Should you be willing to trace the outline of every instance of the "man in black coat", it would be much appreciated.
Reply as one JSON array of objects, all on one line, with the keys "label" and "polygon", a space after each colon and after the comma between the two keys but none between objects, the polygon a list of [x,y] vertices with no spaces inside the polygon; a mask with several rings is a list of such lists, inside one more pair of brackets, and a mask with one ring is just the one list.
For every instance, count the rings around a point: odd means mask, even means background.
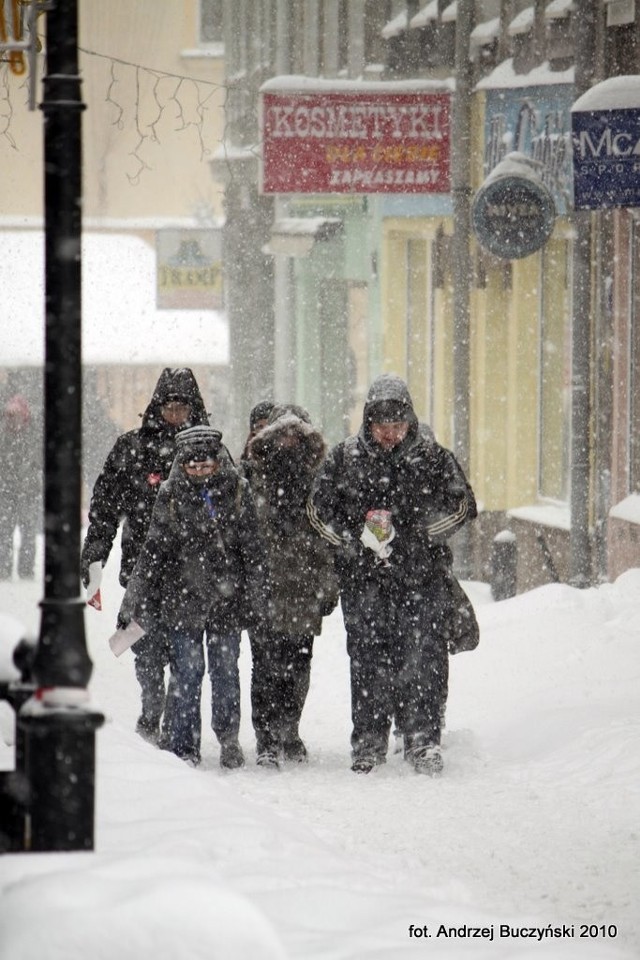
[{"label": "man in black coat", "polygon": [[[147,533],[160,484],[168,477],[175,456],[177,432],[187,427],[208,424],[208,418],[200,391],[192,371],[188,368],[165,368],[160,375],[150,402],[142,416],[141,426],[120,436],[114,445],[94,486],[89,511],[89,524],[81,555],[81,575],[85,588],[89,583],[92,565],[96,564],[98,570],[106,564],[119,526],[123,523],[120,584],[126,587]],[[165,704],[165,668],[168,663],[168,651],[165,641],[148,634],[134,645],[136,675],[141,688],[142,710],[136,726],[137,732],[146,739],[157,742],[160,720]]]},{"label": "man in black coat", "polygon": [[451,587],[451,554],[445,540],[477,513],[473,494],[455,458],[419,425],[407,386],[399,377],[389,374],[377,378],[370,388],[359,433],[334,447],[318,474],[308,508],[310,520],[321,535],[335,545],[351,670],[353,771],[366,774],[386,759],[391,720],[394,715],[404,735],[404,755],[418,773],[437,774],[443,768],[440,748],[442,707],[447,695],[448,667],[447,643],[453,615]]}]

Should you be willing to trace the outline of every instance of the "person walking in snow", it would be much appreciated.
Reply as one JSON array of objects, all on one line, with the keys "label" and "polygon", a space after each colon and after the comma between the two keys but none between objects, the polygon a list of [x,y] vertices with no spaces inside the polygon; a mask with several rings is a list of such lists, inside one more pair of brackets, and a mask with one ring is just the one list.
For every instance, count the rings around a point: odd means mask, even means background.
[{"label": "person walking in snow", "polygon": [[310,522],[336,549],[351,675],[352,736],[352,771],[366,774],[385,761],[392,716],[404,735],[404,756],[417,772],[433,775],[442,772],[441,737],[442,707],[447,695],[448,663],[447,645],[452,619],[451,556],[445,540],[477,514],[474,496],[455,458],[419,425],[406,383],[394,374],[385,374],[374,381],[367,395],[360,432],[334,447],[318,474],[308,506]]},{"label": "person walking in snow", "polygon": [[[209,423],[203,400],[193,372],[188,368],[167,368],[162,371],[138,429],[126,432],[116,440],[94,485],[89,510],[89,523],[81,554],[81,578],[86,588],[92,580],[92,593],[99,584],[100,572],[107,562],[119,527],[122,522],[120,585],[126,587],[147,533],[160,484],[167,479],[175,456],[177,432],[187,427]],[[151,631],[133,646],[136,676],[141,689],[141,712],[136,725],[137,732],[146,739],[157,743],[160,721],[165,705],[165,669],[169,661],[169,650],[164,637],[156,638]],[[91,576],[97,569],[98,577]]]},{"label": "person walking in snow", "polygon": [[200,760],[201,734],[201,689],[205,666],[203,634],[206,638],[208,667],[212,691],[212,727],[221,746],[220,766],[233,769],[245,764],[238,738],[240,722],[240,701],[237,668],[241,630],[260,623],[267,614],[269,602],[266,563],[251,492],[247,481],[241,477],[221,442],[221,433],[203,425],[181,431],[177,437],[177,454],[168,479],[160,487],[147,536],[126,589],[119,616],[119,626],[126,627],[132,620],[169,651],[170,677],[159,745],[196,766]]},{"label": "person walking in snow", "polygon": [[36,539],[42,525],[42,437],[26,397],[16,393],[5,402],[0,421],[0,453],[2,460],[0,471],[0,579],[9,579],[12,574],[14,555],[14,531],[18,528],[20,536],[17,559],[17,574],[22,579],[33,579],[35,570]]},{"label": "person walking in snow", "polygon": [[271,412],[276,404],[271,400],[264,400],[258,402],[251,408],[249,416],[249,433],[246,439],[244,448],[240,458],[240,467],[244,476],[249,479],[253,467],[250,449],[251,442],[258,432],[267,425]]},{"label": "person walking in snow", "polygon": [[308,411],[294,404],[275,404],[265,425],[249,442],[247,454],[250,467],[249,475],[261,531],[266,544],[272,594],[270,620],[261,629],[250,631],[252,659],[251,693],[252,719],[256,737],[257,764],[277,769],[281,756],[287,761],[302,762],[307,761],[307,749],[299,734],[300,720],[309,689],[314,637],[321,632],[323,618],[333,610],[338,600],[338,586],[333,564],[333,549],[311,528],[306,512],[306,505],[315,475],[327,452],[321,433],[312,425]]}]

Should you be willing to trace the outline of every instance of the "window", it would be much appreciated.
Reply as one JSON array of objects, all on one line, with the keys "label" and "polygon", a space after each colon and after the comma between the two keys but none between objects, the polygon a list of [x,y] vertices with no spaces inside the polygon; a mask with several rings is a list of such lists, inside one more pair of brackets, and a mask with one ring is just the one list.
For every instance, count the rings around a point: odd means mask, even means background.
[{"label": "window", "polygon": [[201,44],[223,43],[223,0],[200,0],[200,31],[199,40]]}]

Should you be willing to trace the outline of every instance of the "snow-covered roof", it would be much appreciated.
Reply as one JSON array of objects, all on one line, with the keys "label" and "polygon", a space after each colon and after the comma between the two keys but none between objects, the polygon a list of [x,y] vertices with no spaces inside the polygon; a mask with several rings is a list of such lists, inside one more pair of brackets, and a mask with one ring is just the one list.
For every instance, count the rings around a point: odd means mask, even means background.
[{"label": "snow-covered roof", "polygon": [[430,2],[420,9],[418,13],[413,16],[409,25],[412,28],[420,28],[426,26],[430,22],[437,20],[438,14],[438,0],[430,0]]},{"label": "snow-covered roof", "polygon": [[[138,236],[122,234],[101,234],[84,232],[82,238],[82,356],[86,364],[158,364],[175,365],[199,363],[224,364],[228,362],[228,328],[224,314],[215,310],[163,310],[156,307],[156,257],[154,249]],[[0,288],[2,292],[3,320],[0,326],[0,366],[39,365],[44,359],[44,238],[42,231],[0,231],[3,255],[0,259]]]},{"label": "snow-covered roof", "polygon": [[640,108],[640,75],[628,75],[609,78],[593,86],[574,102],[571,112],[591,112],[601,110],[634,109]]}]

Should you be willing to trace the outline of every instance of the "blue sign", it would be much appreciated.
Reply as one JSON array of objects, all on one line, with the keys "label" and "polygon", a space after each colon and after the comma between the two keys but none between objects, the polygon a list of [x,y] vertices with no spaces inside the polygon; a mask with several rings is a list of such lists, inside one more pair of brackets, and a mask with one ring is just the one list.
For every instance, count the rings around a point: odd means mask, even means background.
[{"label": "blue sign", "polygon": [[575,111],[572,116],[574,203],[576,209],[595,209],[609,207],[640,207],[640,109],[601,110],[591,112]]},{"label": "blue sign", "polygon": [[505,89],[487,89],[485,113],[485,142],[484,177],[510,152],[518,151],[541,163],[540,178],[552,195],[558,215],[566,213],[571,199],[571,107],[575,98],[572,84],[564,83]]}]

